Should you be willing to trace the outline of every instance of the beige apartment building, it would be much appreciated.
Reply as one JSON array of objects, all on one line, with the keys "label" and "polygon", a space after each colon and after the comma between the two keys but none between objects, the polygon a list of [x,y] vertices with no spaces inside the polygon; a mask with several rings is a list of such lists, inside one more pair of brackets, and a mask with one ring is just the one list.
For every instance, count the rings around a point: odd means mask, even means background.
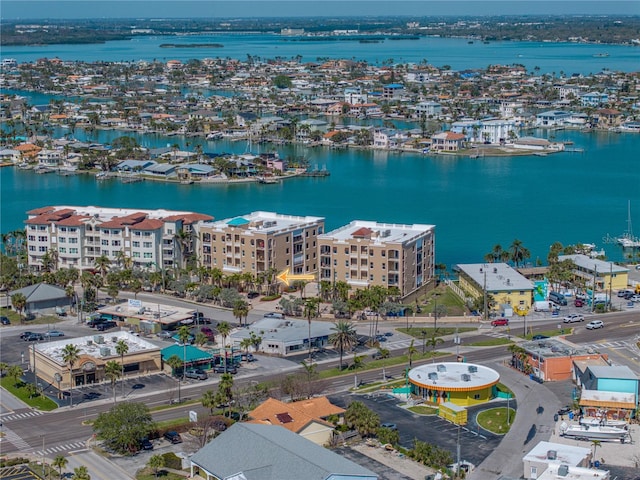
[{"label": "beige apartment building", "polygon": [[318,272],[317,237],[324,232],[324,218],[308,216],[293,216],[261,211],[257,211],[246,215],[213,222],[202,222],[198,224],[199,238],[199,248],[198,257],[203,267],[217,268],[228,274],[239,273],[249,273],[256,275],[267,273],[271,268],[275,273],[289,268],[292,274],[308,274]]},{"label": "beige apartment building", "polygon": [[318,236],[320,263],[320,280],[333,281],[345,281],[354,288],[365,288],[375,285],[398,288],[403,298],[428,284],[434,277],[435,226],[418,224],[410,225],[388,224],[357,220],[333,231]]},{"label": "beige apartment building", "polygon": [[214,219],[210,216],[198,213],[161,210],[148,210],[68,206],[50,206],[27,211],[26,230],[29,266],[39,269],[43,267],[43,258],[48,252],[54,268],[67,268],[90,269],[95,267],[95,259],[104,255],[115,263],[123,256],[132,259],[132,267],[159,269],[181,267],[187,255],[196,249],[194,229],[195,222]]}]

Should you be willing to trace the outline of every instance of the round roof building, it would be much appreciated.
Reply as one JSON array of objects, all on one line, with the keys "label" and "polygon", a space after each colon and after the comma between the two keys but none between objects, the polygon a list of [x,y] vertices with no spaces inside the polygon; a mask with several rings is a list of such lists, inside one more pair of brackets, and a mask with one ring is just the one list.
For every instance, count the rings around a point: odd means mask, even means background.
[{"label": "round roof building", "polygon": [[493,369],[480,365],[467,363],[449,362],[438,363],[421,365],[409,371],[408,378],[414,394],[430,402],[438,404],[445,402],[450,402],[460,406],[469,406],[486,402],[495,397],[495,385],[500,381],[500,375]]}]

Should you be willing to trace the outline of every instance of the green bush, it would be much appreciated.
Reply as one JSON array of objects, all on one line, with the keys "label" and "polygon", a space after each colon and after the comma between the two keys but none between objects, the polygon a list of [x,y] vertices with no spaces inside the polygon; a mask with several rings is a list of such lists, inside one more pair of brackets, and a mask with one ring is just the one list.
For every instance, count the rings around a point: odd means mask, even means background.
[{"label": "green bush", "polygon": [[382,444],[390,444],[394,446],[398,444],[400,439],[399,437],[399,433],[397,430],[393,430],[389,428],[382,427],[377,430],[377,436],[379,440]]},{"label": "green bush", "polygon": [[29,460],[25,458],[19,457],[15,458],[4,458],[0,459],[0,468],[2,467],[6,467],[24,464],[28,464]]},{"label": "green bush", "polygon": [[279,299],[281,296],[278,294],[274,295],[261,297],[263,298],[259,299],[262,301],[273,301]]},{"label": "green bush", "polygon": [[166,468],[177,470],[182,470],[182,463],[181,459],[172,452],[168,452],[161,455],[164,460],[164,464]]}]

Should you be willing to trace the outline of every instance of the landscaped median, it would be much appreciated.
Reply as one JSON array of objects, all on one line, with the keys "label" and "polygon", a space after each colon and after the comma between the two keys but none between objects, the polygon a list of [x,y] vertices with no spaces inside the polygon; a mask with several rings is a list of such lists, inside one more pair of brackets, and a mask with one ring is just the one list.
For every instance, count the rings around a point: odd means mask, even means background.
[{"label": "landscaped median", "polygon": [[476,417],[476,421],[482,428],[496,434],[506,434],[514,422],[516,414],[516,411],[512,408],[507,409],[506,407],[497,407],[479,412]]},{"label": "landscaped median", "polygon": [[51,411],[59,407],[53,400],[52,400],[36,391],[35,385],[28,383],[10,376],[7,376],[0,379],[0,384],[4,389],[31,407],[35,408],[42,411]]}]

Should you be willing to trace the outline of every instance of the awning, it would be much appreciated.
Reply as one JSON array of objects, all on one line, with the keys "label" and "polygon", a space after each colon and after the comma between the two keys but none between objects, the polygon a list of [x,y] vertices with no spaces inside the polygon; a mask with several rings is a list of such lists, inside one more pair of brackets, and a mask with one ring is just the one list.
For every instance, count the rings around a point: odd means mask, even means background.
[{"label": "awning", "polygon": [[585,406],[611,408],[636,409],[636,399],[634,394],[630,393],[610,392],[606,391],[586,390],[582,390],[581,397],[579,403],[580,406]]}]

